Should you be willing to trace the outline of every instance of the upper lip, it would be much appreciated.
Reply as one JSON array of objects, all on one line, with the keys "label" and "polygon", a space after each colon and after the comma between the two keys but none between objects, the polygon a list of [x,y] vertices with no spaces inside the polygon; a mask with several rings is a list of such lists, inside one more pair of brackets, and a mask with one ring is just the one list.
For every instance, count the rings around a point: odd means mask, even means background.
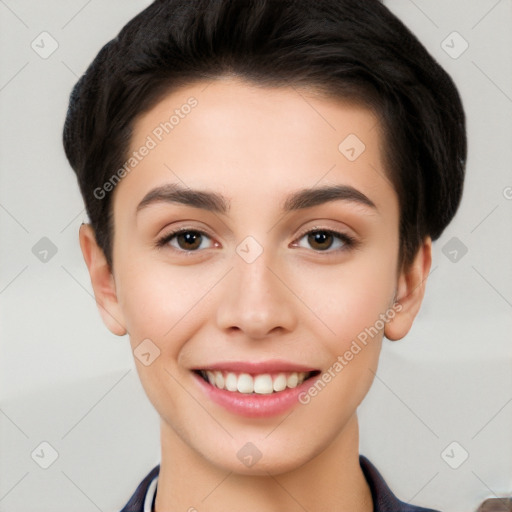
[{"label": "upper lip", "polygon": [[221,371],[237,373],[259,374],[285,372],[309,372],[318,371],[318,369],[308,366],[292,362],[277,360],[268,360],[259,362],[249,361],[240,361],[218,362],[195,368],[195,370],[204,370]]}]

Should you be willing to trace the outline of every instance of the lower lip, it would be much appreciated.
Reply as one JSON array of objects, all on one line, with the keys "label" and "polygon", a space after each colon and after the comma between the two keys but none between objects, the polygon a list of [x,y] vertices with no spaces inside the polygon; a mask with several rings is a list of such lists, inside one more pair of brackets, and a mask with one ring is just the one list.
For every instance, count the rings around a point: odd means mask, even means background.
[{"label": "lower lip", "polygon": [[236,414],[247,417],[259,418],[275,416],[284,413],[295,405],[300,403],[298,398],[301,393],[306,391],[311,385],[309,379],[305,381],[295,388],[288,388],[280,392],[269,394],[246,394],[219,389],[208,383],[201,377],[195,373],[192,373],[201,388],[212,401],[222,406],[229,411]]}]

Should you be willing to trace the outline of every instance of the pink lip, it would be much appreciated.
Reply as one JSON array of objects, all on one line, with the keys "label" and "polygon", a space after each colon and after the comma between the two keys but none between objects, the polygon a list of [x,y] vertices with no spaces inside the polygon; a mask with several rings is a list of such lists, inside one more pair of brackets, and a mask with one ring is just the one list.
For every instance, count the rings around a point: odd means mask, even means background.
[{"label": "pink lip", "polygon": [[309,372],[316,371],[316,368],[309,367],[295,363],[277,360],[268,360],[270,361],[252,362],[244,362],[240,361],[226,362],[219,362],[196,368],[196,369],[216,371],[223,371],[237,373],[260,374],[268,373],[291,372]]},{"label": "pink lip", "polygon": [[[230,412],[242,416],[254,418],[262,418],[275,416],[284,413],[299,403],[299,395],[304,392],[311,386],[311,382],[307,380],[295,388],[288,388],[283,391],[266,395],[261,394],[246,394],[219,389],[205,381],[201,376],[194,372],[192,372],[197,384],[207,397]],[[226,365],[222,364],[214,369],[221,371],[229,367],[229,371],[235,371],[233,368],[241,368],[237,371],[249,373],[269,373],[269,365],[265,366],[265,371],[258,370],[254,370],[254,364],[250,365],[243,364],[240,366],[230,364]],[[297,366],[295,364],[292,370],[284,370],[283,366],[279,366],[280,371],[313,371],[308,369],[300,370],[296,370]]]}]

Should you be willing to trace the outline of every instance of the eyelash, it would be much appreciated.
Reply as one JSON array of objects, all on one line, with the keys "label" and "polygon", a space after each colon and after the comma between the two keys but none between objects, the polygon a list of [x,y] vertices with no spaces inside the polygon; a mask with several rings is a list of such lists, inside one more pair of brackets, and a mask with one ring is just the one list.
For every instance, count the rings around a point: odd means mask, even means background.
[{"label": "eyelash", "polygon": [[[307,235],[314,233],[325,233],[333,236],[342,242],[343,246],[334,250],[327,249],[322,251],[322,250],[311,249],[317,253],[329,255],[347,251],[356,248],[358,245],[358,241],[354,238],[344,233],[329,229],[319,227],[315,227],[302,233],[296,240],[299,241]],[[184,233],[194,233],[211,238],[209,234],[199,229],[191,228],[181,228],[165,235],[156,241],[155,246],[158,250],[167,247],[176,252],[188,255],[192,255],[193,253],[200,252],[200,250],[193,250],[177,249],[168,245],[171,240],[178,235]]]}]

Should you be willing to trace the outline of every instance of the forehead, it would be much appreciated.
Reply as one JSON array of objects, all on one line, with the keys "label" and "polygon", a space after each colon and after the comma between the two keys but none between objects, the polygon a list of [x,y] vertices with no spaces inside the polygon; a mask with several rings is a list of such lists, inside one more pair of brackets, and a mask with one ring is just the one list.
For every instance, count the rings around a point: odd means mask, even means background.
[{"label": "forehead", "polygon": [[271,88],[252,85],[234,78],[225,78],[209,82],[199,82],[170,93],[150,110],[139,117],[134,124],[128,159],[127,174],[115,188],[114,215],[132,205],[132,211],[149,190],[172,182],[196,189],[214,190],[236,201],[255,200],[260,206],[278,204],[286,190],[341,183],[357,188],[374,197],[374,202],[396,201],[394,190],[387,179],[381,155],[381,135],[378,120],[370,110],[358,104],[319,96],[312,91],[293,87]]}]

